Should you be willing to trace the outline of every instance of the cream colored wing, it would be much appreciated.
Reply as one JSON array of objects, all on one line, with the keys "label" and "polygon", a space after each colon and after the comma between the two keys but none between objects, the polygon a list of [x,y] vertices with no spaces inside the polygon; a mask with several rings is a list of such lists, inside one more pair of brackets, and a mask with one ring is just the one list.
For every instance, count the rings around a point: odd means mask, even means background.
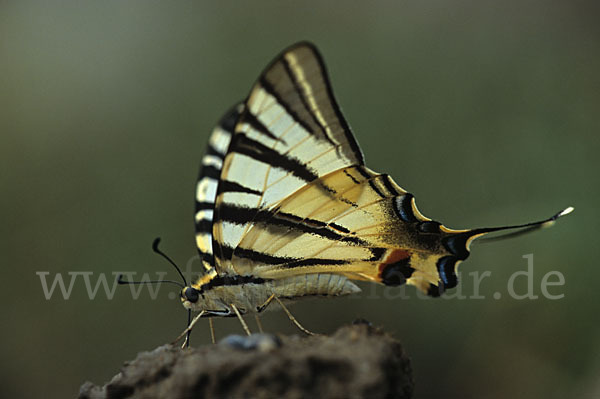
[{"label": "cream colored wing", "polygon": [[205,154],[202,159],[200,172],[196,186],[195,209],[195,231],[196,245],[205,270],[210,275],[214,275],[215,259],[213,249],[213,223],[215,203],[224,161],[228,151],[235,126],[243,109],[243,104],[239,104],[225,114],[211,133]]},{"label": "cream colored wing", "polygon": [[466,230],[452,230],[423,216],[417,209],[412,195],[400,188],[389,176],[376,174],[365,167],[361,152],[334,99],[321,57],[311,44],[301,43],[286,50],[269,65],[252,89],[246,101],[225,116],[213,133],[198,185],[196,223],[197,243],[208,273],[195,284],[199,286],[216,275],[248,276],[269,279],[278,279],[301,274],[328,273],[343,275],[352,279],[372,281],[389,285],[412,284],[431,295],[438,295],[445,289],[457,285],[456,266],[469,255],[469,244],[475,238],[494,231],[519,228],[526,231],[547,225],[568,212],[570,208],[542,221],[522,225]]},{"label": "cream colored wing", "polygon": [[[402,189],[387,175],[379,175],[362,166],[353,166],[334,171],[306,185],[270,209],[261,211],[256,215],[251,227],[231,254],[231,261],[223,265],[231,274],[250,275],[267,279],[277,279],[295,275],[317,273],[336,273],[358,280],[366,280],[390,285],[411,284],[430,294],[436,294],[439,285],[453,285],[452,277],[456,263],[467,255],[466,242],[456,242],[466,231],[452,231],[421,215],[415,206],[413,196]],[[440,275],[440,267],[449,272],[445,282]],[[447,243],[459,244],[454,252]]]},{"label": "cream colored wing", "polygon": [[[362,154],[333,97],[322,59],[315,48],[307,43],[301,43],[286,50],[268,66],[252,89],[239,116],[228,152],[224,159],[217,192],[213,218],[213,245],[217,270],[227,268],[222,265],[229,263],[231,253],[250,229],[259,212],[267,210],[305,185],[331,172],[346,166],[363,164]],[[326,193],[327,186],[320,189]]]}]

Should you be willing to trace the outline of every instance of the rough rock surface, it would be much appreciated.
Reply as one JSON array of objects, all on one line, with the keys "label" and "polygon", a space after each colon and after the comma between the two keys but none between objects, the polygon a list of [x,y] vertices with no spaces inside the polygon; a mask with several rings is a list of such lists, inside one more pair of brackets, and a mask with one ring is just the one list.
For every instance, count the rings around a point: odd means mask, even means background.
[{"label": "rough rock surface", "polygon": [[102,388],[87,381],[80,389],[79,398],[277,398],[412,398],[413,382],[410,363],[399,342],[388,335],[363,323],[341,328],[331,336],[289,337],[277,337],[266,334],[257,334],[250,337],[229,336],[218,344],[182,350],[170,345],[161,346],[150,352],[139,353],[135,360],[126,363],[118,374]]}]

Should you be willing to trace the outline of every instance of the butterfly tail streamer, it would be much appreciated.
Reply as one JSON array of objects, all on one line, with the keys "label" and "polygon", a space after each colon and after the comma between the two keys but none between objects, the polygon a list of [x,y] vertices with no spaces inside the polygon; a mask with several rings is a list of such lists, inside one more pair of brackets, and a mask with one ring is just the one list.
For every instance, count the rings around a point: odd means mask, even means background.
[{"label": "butterfly tail streamer", "polygon": [[[442,258],[437,262],[437,267],[440,279],[437,285],[430,285],[427,289],[428,294],[434,296],[438,296],[442,294],[446,288],[454,288],[458,283],[456,274],[459,263],[463,261],[469,256],[471,243],[476,239],[480,239],[480,242],[488,242],[511,238],[543,228],[551,227],[557,219],[570,213],[575,209],[572,207],[568,207],[548,218],[538,221],[522,224],[497,227],[486,227],[467,230],[454,230],[442,228],[451,235],[442,239],[443,244],[452,254]],[[480,238],[488,234],[507,230],[516,230],[516,231],[495,237],[485,238]]]},{"label": "butterfly tail streamer", "polygon": [[554,225],[557,219],[574,211],[574,207],[569,206],[547,219],[540,221],[528,223],[521,225],[487,228],[474,229],[471,234],[476,237],[500,231],[518,229],[517,231],[493,237],[485,237],[478,240],[477,242],[482,243],[493,242],[516,237],[541,229],[550,227]]}]

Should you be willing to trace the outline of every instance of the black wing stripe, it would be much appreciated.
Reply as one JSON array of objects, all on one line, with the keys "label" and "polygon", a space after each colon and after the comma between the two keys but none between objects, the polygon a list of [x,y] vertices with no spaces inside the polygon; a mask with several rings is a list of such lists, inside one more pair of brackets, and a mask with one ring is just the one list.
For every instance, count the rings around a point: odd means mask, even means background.
[{"label": "black wing stripe", "polygon": [[229,192],[239,192],[257,195],[261,196],[262,192],[244,186],[238,183],[226,180],[220,181],[219,190],[220,193]]},{"label": "black wing stripe", "polygon": [[373,175],[368,172],[365,168],[361,166],[357,166],[355,169],[358,173],[362,175],[365,179],[369,179],[373,177]]},{"label": "black wing stripe", "polygon": [[234,138],[230,151],[233,151],[269,165],[286,170],[295,176],[308,182],[316,179],[318,175],[299,160],[282,154],[256,141],[249,138],[245,135],[241,133],[237,133]]},{"label": "black wing stripe", "polygon": [[389,175],[385,174],[381,176],[385,188],[394,196],[400,195],[401,193],[397,191],[393,184]]},{"label": "black wing stripe", "polygon": [[378,195],[382,198],[386,198],[386,196],[379,188],[376,184],[374,180],[368,180],[369,184],[373,190]]},{"label": "black wing stripe", "polygon": [[267,80],[266,80],[265,76],[260,76],[259,83],[265,91],[269,94],[274,97],[277,102],[293,120],[297,123],[309,134],[314,134],[312,127],[307,124],[290,105],[283,98],[276,90],[272,84]]},{"label": "black wing stripe", "polygon": [[365,243],[356,236],[348,236],[340,234],[328,228],[326,224],[320,221],[311,219],[304,219],[292,214],[280,212],[274,213],[268,210],[244,207],[233,204],[222,203],[217,222],[224,221],[239,225],[244,225],[251,221],[255,224],[263,224],[267,229],[281,227],[294,231],[316,235],[333,240],[343,242],[348,242],[359,245]]},{"label": "black wing stripe", "polygon": [[331,223],[330,226],[335,229],[342,232],[347,234],[351,233],[351,231],[345,227],[336,223]]},{"label": "black wing stripe", "polygon": [[339,259],[329,259],[309,258],[306,259],[302,259],[285,263],[286,264],[281,265],[286,268],[291,268],[308,266],[323,265],[343,265],[348,264],[352,262],[351,260]]},{"label": "black wing stripe", "polygon": [[321,55],[314,45],[307,43],[305,44],[310,47],[320,67],[327,92],[332,108],[342,129],[343,129],[346,140],[360,165],[364,165],[364,157],[360,148],[347,122],[341,112],[340,108],[335,99],[332,88],[324,61]]},{"label": "black wing stripe", "polygon": [[205,219],[201,219],[195,223],[196,232],[199,233],[212,233],[212,220]]},{"label": "black wing stripe", "polygon": [[233,107],[227,111],[227,112],[219,122],[219,126],[228,133],[233,134],[234,130],[239,118],[242,108],[242,104],[238,104]]},{"label": "black wing stripe", "polygon": [[199,182],[208,177],[217,181],[220,178],[221,170],[213,165],[204,165],[201,170],[201,176],[199,180],[198,179]]},{"label": "black wing stripe", "polygon": [[212,202],[208,202],[204,201],[200,202],[196,201],[195,206],[195,211],[196,213],[200,211],[209,210],[213,210],[214,208],[214,203]]},{"label": "black wing stripe", "polygon": [[371,187],[375,192],[378,195],[382,198],[386,198],[386,196],[380,189],[373,180],[374,176],[367,171],[364,167],[358,166],[355,170],[361,174],[364,178],[368,180],[368,182]]},{"label": "black wing stripe", "polygon": [[206,253],[199,251],[203,260],[213,266],[215,266],[215,258],[213,254],[211,253]]},{"label": "black wing stripe", "polygon": [[310,258],[301,259],[288,257],[280,257],[271,255],[240,247],[234,249],[230,247],[222,245],[223,256],[230,260],[234,256],[241,258],[248,259],[254,262],[272,265],[280,265],[281,267],[290,268],[317,265],[342,265],[350,263],[351,260],[330,259]]},{"label": "black wing stripe", "polygon": [[205,155],[211,155],[217,157],[221,159],[224,159],[225,154],[214,147],[210,145],[208,145],[207,148]]},{"label": "black wing stripe", "polygon": [[380,261],[387,252],[388,249],[386,248],[369,248],[370,251],[372,255],[372,257],[368,260],[373,261]]},{"label": "black wing stripe", "polygon": [[344,170],[344,173],[348,178],[352,180],[354,184],[359,185],[362,183],[358,180],[351,174],[346,170]]},{"label": "black wing stripe", "polygon": [[278,141],[284,144],[286,143],[270,131],[270,129],[266,126],[253,114],[247,110],[240,119],[239,123],[246,123],[256,131],[273,140]]},{"label": "black wing stripe", "polygon": [[282,57],[281,61],[299,97],[308,115],[310,115],[315,125],[319,127],[322,132],[324,137],[328,141],[334,146],[337,146],[333,139],[329,137],[327,127],[322,124],[316,116],[312,110],[306,98],[303,90],[300,86],[297,75],[293,72],[288,61],[285,57]]}]

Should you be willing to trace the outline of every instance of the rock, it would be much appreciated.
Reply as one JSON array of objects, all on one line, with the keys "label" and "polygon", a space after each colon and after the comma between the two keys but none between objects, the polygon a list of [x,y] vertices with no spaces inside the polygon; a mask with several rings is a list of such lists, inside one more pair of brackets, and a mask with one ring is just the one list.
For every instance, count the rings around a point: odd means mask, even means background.
[{"label": "rock", "polygon": [[235,336],[226,337],[219,344],[181,350],[171,345],[161,346],[150,352],[139,353],[135,360],[125,364],[117,375],[108,383],[100,388],[87,381],[80,389],[79,398],[97,399],[102,398],[294,398],[411,398],[414,386],[410,362],[397,340],[364,322],[341,328],[331,336],[277,337],[267,334],[256,334],[249,337]]}]

